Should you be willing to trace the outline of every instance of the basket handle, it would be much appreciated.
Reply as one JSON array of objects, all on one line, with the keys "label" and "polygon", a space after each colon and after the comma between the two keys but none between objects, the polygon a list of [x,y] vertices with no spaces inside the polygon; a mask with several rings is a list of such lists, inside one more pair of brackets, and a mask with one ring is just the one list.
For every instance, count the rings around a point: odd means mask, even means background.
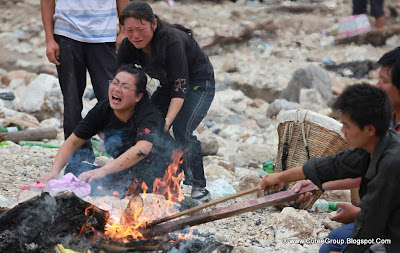
[{"label": "basket handle", "polygon": [[[286,163],[288,156],[289,149],[289,145],[291,141],[293,134],[294,127],[294,123],[292,122],[285,125],[283,137],[283,147],[281,160],[282,166],[282,171],[286,170],[287,168]],[[287,135],[288,133],[288,137],[286,140]]]},{"label": "basket handle", "polygon": [[310,129],[310,124],[307,125],[307,131],[305,131],[305,123],[301,123],[301,127],[303,140],[305,148],[307,155],[307,160],[311,159],[310,158],[309,148],[308,145],[307,140],[309,135]]}]

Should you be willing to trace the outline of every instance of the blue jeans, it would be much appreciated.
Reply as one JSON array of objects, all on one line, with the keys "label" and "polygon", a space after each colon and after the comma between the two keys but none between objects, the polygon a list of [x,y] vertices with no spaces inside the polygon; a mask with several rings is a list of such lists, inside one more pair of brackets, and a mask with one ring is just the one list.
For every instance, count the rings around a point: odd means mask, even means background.
[{"label": "blue jeans", "polygon": [[[350,238],[353,230],[354,228],[354,223],[349,223],[333,230],[330,232],[327,238],[332,239],[339,239],[337,240],[343,239],[346,243],[347,238]],[[343,244],[323,244],[320,248],[319,253],[328,253],[331,251],[337,251],[339,252],[346,247],[347,243]]]},{"label": "blue jeans", "polygon": [[[63,96],[64,110],[64,117],[63,124],[65,139],[67,139],[73,132],[76,126],[82,118],[81,114],[83,107],[82,99],[86,86],[86,72],[89,72],[95,95],[98,101],[104,100],[108,98],[108,81],[113,79],[117,69],[116,58],[115,43],[86,43],[77,41],[63,36],[55,35],[54,37],[60,48],[60,54],[59,61],[61,64],[57,66],[58,77]],[[91,148],[90,141],[80,149],[72,159],[78,163],[82,159],[90,162],[94,162],[94,154]]]},{"label": "blue jeans", "polygon": [[[346,242],[347,238],[351,238],[352,232],[354,228],[354,223],[349,223],[331,231],[328,236],[327,238],[332,239],[344,240]],[[319,253],[328,253],[331,251],[335,251],[339,252],[343,250],[347,245],[346,243],[344,244],[323,244],[320,248]],[[366,249],[363,253],[371,253],[370,249]]]},{"label": "blue jeans", "polygon": [[[210,79],[202,80],[196,80],[190,81],[188,91],[185,97],[183,105],[172,125],[175,139],[184,152],[183,157],[183,162],[182,166],[185,176],[184,184],[199,187],[206,187],[206,180],[204,175],[203,158],[201,151],[201,143],[193,134],[193,132],[207,114],[213,100],[215,93],[215,83],[213,75]],[[165,118],[171,98],[169,94],[169,89],[161,87],[152,95],[152,101],[158,108],[162,112]]]}]

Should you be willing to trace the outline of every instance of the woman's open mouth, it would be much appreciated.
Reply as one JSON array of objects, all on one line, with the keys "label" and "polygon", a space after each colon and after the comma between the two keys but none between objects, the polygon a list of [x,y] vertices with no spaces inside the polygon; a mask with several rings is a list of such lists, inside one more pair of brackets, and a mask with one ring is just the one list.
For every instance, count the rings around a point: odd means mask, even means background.
[{"label": "woman's open mouth", "polygon": [[112,96],[112,100],[117,102],[121,102],[121,98],[117,96],[113,95]]}]

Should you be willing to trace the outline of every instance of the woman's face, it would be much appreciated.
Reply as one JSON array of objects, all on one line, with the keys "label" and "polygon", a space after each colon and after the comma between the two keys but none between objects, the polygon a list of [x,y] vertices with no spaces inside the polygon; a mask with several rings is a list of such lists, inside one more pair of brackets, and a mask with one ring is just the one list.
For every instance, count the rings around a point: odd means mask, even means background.
[{"label": "woman's face", "polygon": [[135,106],[140,100],[143,95],[142,93],[137,94],[136,89],[136,76],[133,75],[127,72],[122,71],[117,74],[114,79],[110,82],[109,89],[109,100],[111,108],[116,112],[121,113],[127,112],[132,113]]},{"label": "woman's face", "polygon": [[144,52],[146,49],[150,49],[150,43],[153,37],[154,31],[156,30],[157,26],[157,22],[156,18],[152,23],[146,20],[129,17],[124,20],[124,26],[126,35],[129,40],[136,48],[140,49],[144,49]]}]

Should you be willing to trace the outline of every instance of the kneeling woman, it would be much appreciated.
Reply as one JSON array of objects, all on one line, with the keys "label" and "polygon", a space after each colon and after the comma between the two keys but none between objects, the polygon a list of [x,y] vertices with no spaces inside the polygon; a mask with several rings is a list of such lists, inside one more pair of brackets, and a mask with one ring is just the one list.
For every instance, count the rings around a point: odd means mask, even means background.
[{"label": "kneeling woman", "polygon": [[[141,185],[144,181],[148,187],[147,192],[151,192],[155,178],[162,177],[168,165],[171,161],[172,137],[162,131],[165,121],[156,107],[151,104],[146,90],[147,78],[143,70],[130,65],[121,66],[114,79],[110,82],[109,91],[109,100],[98,102],[82,121],[78,124],[73,133],[62,145],[49,172],[40,179],[46,181],[57,178],[60,172],[77,149],[84,144],[93,136],[100,132],[104,133],[105,150],[115,159],[101,167],[84,163],[74,164],[69,164],[65,170],[65,174],[71,172],[81,180],[91,183],[93,195],[101,195],[116,191],[123,195],[134,191],[138,193],[142,192]],[[137,189],[131,189],[133,185],[138,185]]]}]

